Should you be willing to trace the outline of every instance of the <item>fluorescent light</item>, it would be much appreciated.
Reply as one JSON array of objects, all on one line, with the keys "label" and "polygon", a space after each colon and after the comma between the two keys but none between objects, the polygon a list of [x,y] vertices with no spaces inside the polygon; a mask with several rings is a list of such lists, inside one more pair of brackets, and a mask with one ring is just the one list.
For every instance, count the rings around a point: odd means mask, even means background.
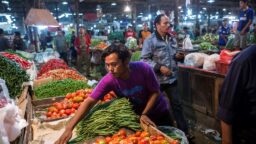
[{"label": "fluorescent light", "polygon": [[67,5],[69,3],[65,1],[61,3],[64,5]]},{"label": "fluorescent light", "polygon": [[206,7],[203,7],[205,8],[201,8],[204,10],[206,10]]},{"label": "fluorescent light", "polygon": [[152,17],[152,15],[150,13],[148,16],[148,19],[151,19]]},{"label": "fluorescent light", "polygon": [[11,8],[9,7],[8,6],[7,10],[11,11]]},{"label": "fluorescent light", "polygon": [[183,7],[179,6],[178,9],[181,9]]},{"label": "fluorescent light", "polygon": [[9,2],[5,0],[3,0],[2,3],[5,4],[9,4]]},{"label": "fluorescent light", "polygon": [[215,2],[215,0],[209,0],[206,2],[211,3]]},{"label": "fluorescent light", "polygon": [[112,5],[110,6],[114,6],[118,5],[114,2],[110,4]]},{"label": "fluorescent light", "polygon": [[131,12],[131,9],[129,5],[126,5],[124,11],[125,12]]},{"label": "fluorescent light", "polygon": [[226,11],[225,7],[223,10],[224,11]]}]

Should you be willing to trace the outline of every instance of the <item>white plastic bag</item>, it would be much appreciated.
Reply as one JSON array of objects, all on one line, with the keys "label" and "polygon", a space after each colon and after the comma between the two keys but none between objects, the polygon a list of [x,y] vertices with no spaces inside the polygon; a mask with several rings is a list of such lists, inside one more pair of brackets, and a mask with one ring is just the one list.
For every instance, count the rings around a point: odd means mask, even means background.
[{"label": "white plastic bag", "polygon": [[4,80],[0,78],[0,100],[2,98],[6,98],[6,100],[9,100],[10,99],[8,89],[6,85],[5,80]]},{"label": "white plastic bag", "polygon": [[14,141],[20,134],[22,129],[28,125],[26,121],[19,116],[19,109],[16,105],[8,103],[5,108],[0,109],[0,132],[1,138],[4,144],[9,144],[10,141]]},{"label": "white plastic bag", "polygon": [[207,70],[212,71],[216,70],[216,66],[215,62],[219,60],[220,58],[221,57],[217,54],[213,54],[211,55],[205,59],[203,67],[203,69]]},{"label": "white plastic bag", "polygon": [[208,56],[207,54],[201,53],[191,53],[185,56],[185,60],[184,61],[185,65],[197,67],[199,67],[203,66],[204,62],[204,61]]},{"label": "white plastic bag", "polygon": [[186,35],[185,39],[183,41],[183,45],[182,49],[193,49],[193,46],[191,41],[189,37],[189,35]]}]

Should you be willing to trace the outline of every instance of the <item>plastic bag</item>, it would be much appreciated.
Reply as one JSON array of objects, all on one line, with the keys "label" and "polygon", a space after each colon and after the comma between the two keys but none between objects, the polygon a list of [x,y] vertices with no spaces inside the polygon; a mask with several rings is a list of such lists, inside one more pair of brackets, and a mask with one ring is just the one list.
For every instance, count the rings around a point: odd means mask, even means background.
[{"label": "plastic bag", "polygon": [[213,54],[209,56],[210,57],[205,58],[203,66],[203,69],[207,70],[212,71],[216,70],[216,66],[215,62],[219,60],[220,59],[220,55],[216,54]]},{"label": "plastic bag", "polygon": [[189,144],[189,143],[185,134],[185,133],[178,129],[174,127],[166,126],[161,126],[157,127],[157,128],[168,136],[172,138],[175,138],[173,137],[180,139],[180,144]]},{"label": "plastic bag", "polygon": [[26,121],[19,116],[19,109],[16,105],[8,103],[5,108],[0,109],[0,133],[2,140],[5,144],[9,144],[9,141],[14,141],[20,134],[22,129],[28,125]]},{"label": "plastic bag", "polygon": [[209,57],[208,56],[207,54],[201,53],[191,53],[185,56],[185,60],[184,61],[185,65],[197,67],[199,67],[203,66],[205,58]]},{"label": "plastic bag", "polygon": [[183,41],[183,45],[182,49],[193,49],[193,46],[191,41],[189,37],[189,35],[186,35],[185,39]]},{"label": "plastic bag", "polygon": [[8,101],[10,99],[9,94],[9,92],[5,82],[6,81],[0,78],[0,100],[2,98],[6,98]]},{"label": "plastic bag", "polygon": [[221,50],[220,56],[220,60],[224,63],[228,63],[227,64],[231,63],[232,60],[234,56],[240,52],[239,50],[233,51],[228,50],[224,49],[226,50]]}]

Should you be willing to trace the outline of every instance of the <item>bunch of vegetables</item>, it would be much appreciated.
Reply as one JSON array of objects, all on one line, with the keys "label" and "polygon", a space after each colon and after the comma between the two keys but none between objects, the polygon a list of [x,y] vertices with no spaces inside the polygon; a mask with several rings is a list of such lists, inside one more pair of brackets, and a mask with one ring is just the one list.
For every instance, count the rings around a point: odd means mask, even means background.
[{"label": "bunch of vegetables", "polygon": [[[15,54],[22,58],[26,60],[27,60],[29,59],[22,54],[20,53],[24,51],[21,51],[17,52],[11,49],[8,49],[4,51],[11,54]],[[26,53],[25,51],[24,53]]]},{"label": "bunch of vegetables", "polygon": [[39,77],[37,78],[38,80],[41,79],[49,78],[50,77],[55,80],[61,80],[69,78],[75,80],[85,80],[85,77],[77,73],[77,71],[69,69],[54,69],[56,70],[51,70],[43,74]]},{"label": "bunch of vegetables", "polygon": [[1,52],[0,54],[9,59],[17,63],[24,69],[29,69],[30,68],[32,64],[28,61],[22,58],[16,54],[12,54],[7,52]]},{"label": "bunch of vegetables", "polygon": [[43,74],[51,70],[58,69],[69,69],[68,65],[62,60],[60,59],[52,59],[50,60],[42,66],[38,74],[38,78],[39,77]]},{"label": "bunch of vegetables", "polygon": [[78,124],[77,129],[77,138],[73,139],[75,140],[73,141],[80,142],[94,138],[98,136],[106,136],[111,135],[117,132],[120,128],[124,127],[135,131],[141,129],[139,123],[139,118],[134,112],[132,109],[132,106],[129,101],[125,98],[118,98],[103,104],[99,104],[95,106],[83,120]]},{"label": "bunch of vegetables", "polygon": [[131,61],[140,61],[141,51],[137,51],[133,53],[132,52]]},{"label": "bunch of vegetables", "polygon": [[95,48],[102,49],[104,49],[108,47],[108,45],[104,42],[100,42],[99,44],[95,46]]},{"label": "bunch of vegetables", "polygon": [[58,96],[62,96],[68,94],[66,93],[74,92],[81,89],[88,88],[90,87],[83,81],[68,79],[63,79],[65,80],[53,81],[38,87],[35,90],[35,96],[39,99],[53,97]]},{"label": "bunch of vegetables", "polygon": [[22,90],[22,83],[25,82],[29,80],[29,78],[25,71],[16,63],[12,61],[1,55],[0,56],[0,77],[5,80],[9,91],[10,96],[13,98],[14,98],[20,94]]},{"label": "bunch of vegetables", "polygon": [[200,43],[200,50],[210,50],[215,48],[215,46],[214,46],[209,42],[204,42]]},{"label": "bunch of vegetables", "polygon": [[101,41],[102,43],[102,40],[98,39],[92,39],[91,42],[91,47],[95,47],[96,45],[100,44]]},{"label": "bunch of vegetables", "polygon": [[[48,108],[45,114],[47,117],[47,119],[51,119],[62,118],[66,117],[76,112],[76,111],[84,100],[92,93],[92,89],[82,89],[72,93],[68,93],[63,101],[54,103],[53,105]],[[104,103],[109,101],[115,96],[114,92],[109,92],[111,93],[106,94],[102,100],[101,99],[100,103]]]},{"label": "bunch of vegetables", "polygon": [[202,39],[204,42],[208,42],[211,43],[218,40],[218,36],[216,34],[216,36],[210,33],[205,34],[203,37],[202,35]]},{"label": "bunch of vegetables", "polygon": [[151,135],[146,131],[137,131],[133,134],[127,134],[127,132],[123,129],[121,129],[111,137],[110,136],[103,138],[97,138],[95,142],[93,143],[98,144],[179,144],[179,142],[178,140],[174,140],[170,142],[162,135],[161,134]]},{"label": "bunch of vegetables", "polygon": [[136,49],[138,47],[137,42],[137,40],[136,39],[132,37],[128,37],[127,39],[127,43],[126,41],[125,46],[129,49]]}]

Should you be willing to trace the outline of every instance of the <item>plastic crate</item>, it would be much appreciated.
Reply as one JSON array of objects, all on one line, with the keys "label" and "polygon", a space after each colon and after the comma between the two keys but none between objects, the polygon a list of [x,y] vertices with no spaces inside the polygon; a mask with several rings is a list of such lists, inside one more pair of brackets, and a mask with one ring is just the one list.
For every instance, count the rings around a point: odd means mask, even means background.
[{"label": "plastic crate", "polygon": [[226,75],[228,71],[229,65],[229,63],[227,63],[220,61],[216,61],[215,65],[216,63],[216,71],[221,74]]}]

